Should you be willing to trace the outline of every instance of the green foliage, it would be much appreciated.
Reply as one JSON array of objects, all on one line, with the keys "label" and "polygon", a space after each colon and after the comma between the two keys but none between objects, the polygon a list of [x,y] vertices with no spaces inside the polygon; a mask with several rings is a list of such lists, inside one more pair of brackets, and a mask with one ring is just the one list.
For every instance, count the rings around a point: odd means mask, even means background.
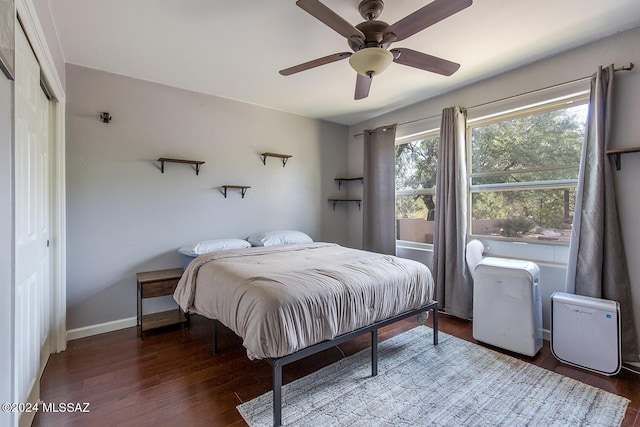
[{"label": "green foliage", "polygon": [[[586,104],[574,107],[532,114],[472,128],[471,137],[471,172],[484,174],[472,178],[472,185],[522,183],[534,183],[552,180],[577,179],[587,110]],[[537,225],[547,229],[561,228],[571,222],[575,203],[575,188],[563,188],[531,189],[510,189],[498,188],[472,194],[472,219],[504,220],[504,233],[519,235],[529,232]],[[419,190],[435,188],[439,136],[431,136],[396,146],[396,190]],[[397,196],[397,218],[432,218],[434,210],[428,207],[434,199],[426,194]]]},{"label": "green foliage", "polygon": [[575,189],[549,189],[514,191],[486,192],[473,194],[472,201],[473,219],[503,219],[525,217],[533,219],[537,224],[544,228],[554,229],[563,227],[563,225],[571,223],[575,204]]},{"label": "green foliage", "polygon": [[[487,172],[515,171],[543,167],[573,165],[578,164],[580,155],[584,132],[584,106],[552,111],[512,119],[474,128],[472,134],[472,173]],[[484,184],[508,182],[510,175],[495,176],[475,180],[474,184]],[[549,179],[544,172],[529,173],[527,181],[533,181]],[[576,169],[564,178],[577,177]],[[510,182],[521,181],[513,178]]]},{"label": "green foliage", "polygon": [[[432,136],[396,146],[396,190],[417,190],[434,188],[436,184],[436,172],[439,136]],[[402,196],[396,198],[396,217],[401,218],[419,218],[432,219],[434,215],[434,196],[421,194],[422,195]]]},{"label": "green foliage", "polygon": [[433,221],[435,212],[435,197],[428,195],[418,195],[414,196],[396,196],[396,218],[423,218],[430,221]]},{"label": "green foliage", "polygon": [[[476,185],[577,179],[587,109],[585,105],[581,106],[529,115],[474,128],[472,132],[472,173],[490,173],[489,176],[474,177],[472,183]],[[575,189],[522,190],[486,192],[474,194],[472,204],[474,219],[483,219],[532,218],[537,224],[544,228],[558,228],[571,220],[575,203]]]},{"label": "green foliage", "polygon": [[428,213],[425,205],[420,199],[416,199],[415,196],[397,196],[396,199],[396,218],[427,218]]},{"label": "green foliage", "polygon": [[512,218],[503,220],[498,222],[497,225],[500,229],[502,236],[507,237],[520,237],[530,231],[535,227],[535,224],[530,218]]},{"label": "green foliage", "polygon": [[436,183],[436,172],[439,136],[432,136],[396,146],[396,189],[426,189],[435,187]]}]

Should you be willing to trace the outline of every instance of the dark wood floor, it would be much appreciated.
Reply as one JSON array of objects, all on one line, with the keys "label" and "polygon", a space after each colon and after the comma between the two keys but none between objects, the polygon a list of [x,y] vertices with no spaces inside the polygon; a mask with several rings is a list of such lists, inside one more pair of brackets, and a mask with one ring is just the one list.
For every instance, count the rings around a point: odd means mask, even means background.
[{"label": "dark wood floor", "polygon": [[[147,333],[143,342],[136,337],[136,329],[132,328],[69,342],[67,351],[51,356],[44,373],[41,384],[42,401],[49,403],[89,403],[89,413],[37,413],[33,426],[246,426],[235,407],[240,403],[251,399],[271,389],[271,368],[266,362],[248,360],[239,338],[222,326],[219,336],[220,355],[213,356],[211,352],[211,322],[198,316],[193,316],[189,330],[173,329]],[[640,375],[624,370],[615,377],[606,377],[561,364],[554,358],[546,341],[543,350],[534,358],[518,357],[537,365],[628,398],[631,402],[623,426],[640,426]],[[369,335],[359,338],[287,366],[284,370],[284,383],[305,375],[369,346]],[[440,315],[440,330],[473,342],[471,322]],[[414,327],[417,321],[412,318],[384,328],[380,331],[380,341]]]}]

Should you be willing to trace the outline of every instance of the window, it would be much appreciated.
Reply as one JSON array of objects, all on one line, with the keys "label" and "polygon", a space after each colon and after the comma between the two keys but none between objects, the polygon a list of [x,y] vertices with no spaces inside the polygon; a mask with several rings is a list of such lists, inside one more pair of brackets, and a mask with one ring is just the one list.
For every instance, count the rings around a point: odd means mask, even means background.
[{"label": "window", "polygon": [[579,98],[571,103],[554,104],[491,118],[469,124],[470,158],[469,164],[470,184],[471,234],[492,237],[544,242],[569,242],[579,168],[581,150],[587,113],[586,98]]},{"label": "window", "polygon": [[420,243],[433,243],[433,222],[435,211],[435,192],[439,131],[435,130],[423,134],[398,140],[396,145],[396,235],[398,240],[410,241]]}]

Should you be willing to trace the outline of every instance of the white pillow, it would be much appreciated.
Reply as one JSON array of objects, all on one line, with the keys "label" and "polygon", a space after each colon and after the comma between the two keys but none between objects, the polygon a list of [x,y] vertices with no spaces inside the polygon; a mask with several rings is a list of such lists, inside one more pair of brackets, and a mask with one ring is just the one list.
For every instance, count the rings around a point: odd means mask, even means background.
[{"label": "white pillow", "polygon": [[314,241],[306,234],[300,231],[288,230],[278,230],[274,231],[271,231],[253,234],[246,239],[254,246],[272,246],[274,245],[289,244],[310,243]]},{"label": "white pillow", "polygon": [[200,241],[189,244],[184,246],[179,249],[179,253],[190,256],[198,256],[206,253],[223,250],[234,249],[238,249],[251,247],[251,244],[246,240],[232,238],[227,239],[219,239]]}]

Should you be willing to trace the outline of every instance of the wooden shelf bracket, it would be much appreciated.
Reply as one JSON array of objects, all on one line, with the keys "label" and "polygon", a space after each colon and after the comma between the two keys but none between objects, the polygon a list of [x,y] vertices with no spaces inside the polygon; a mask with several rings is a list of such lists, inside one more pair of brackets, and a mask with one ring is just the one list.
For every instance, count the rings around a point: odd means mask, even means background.
[{"label": "wooden shelf bracket", "polygon": [[335,210],[336,204],[339,202],[355,202],[358,206],[359,210],[361,210],[361,204],[362,200],[360,199],[328,199],[329,202],[332,202],[333,206],[333,210]]},{"label": "wooden shelf bracket", "polygon": [[640,152],[640,147],[630,147],[632,148],[615,149],[611,149],[606,151],[606,152],[609,156],[613,156],[616,168],[617,171],[621,170],[621,154],[630,153],[635,153]]},{"label": "wooden shelf bracket", "polygon": [[355,177],[353,178],[335,178],[335,181],[338,182],[339,187],[339,191],[342,183],[343,182],[356,181],[358,180],[362,182],[362,184],[364,184],[364,180],[363,177]]},{"label": "wooden shelf bracket", "polygon": [[261,154],[261,158],[264,165],[266,165],[266,158],[269,157],[273,157],[280,158],[282,159],[283,167],[285,167],[288,160],[288,159],[292,157],[292,155],[283,154],[268,152],[266,152]]},{"label": "wooden shelf bracket", "polygon": [[227,189],[240,189],[241,191],[241,198],[245,198],[244,197],[248,188],[252,188],[249,186],[229,185],[224,185],[221,187],[224,189],[223,193],[225,198],[227,198]]},{"label": "wooden shelf bracket", "polygon": [[167,158],[162,157],[157,160],[160,162],[161,166],[161,173],[164,173],[164,168],[165,162],[191,164],[195,166],[196,174],[197,175],[199,175],[200,166],[205,163],[204,161],[188,160],[181,159]]}]

